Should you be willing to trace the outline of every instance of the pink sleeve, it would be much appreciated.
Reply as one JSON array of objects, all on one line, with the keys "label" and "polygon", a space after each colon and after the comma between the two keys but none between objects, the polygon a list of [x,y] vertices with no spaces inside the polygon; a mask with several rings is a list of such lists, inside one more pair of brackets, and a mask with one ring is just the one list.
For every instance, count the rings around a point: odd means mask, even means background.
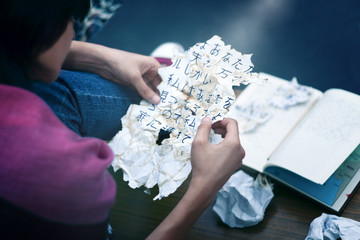
[{"label": "pink sleeve", "polygon": [[20,89],[1,86],[0,91],[0,183],[0,196],[16,205],[47,219],[70,224],[92,224],[106,220],[110,209],[114,202],[116,189],[115,183],[107,168],[113,159],[112,152],[105,142],[94,138],[82,138],[66,128],[43,101],[31,93]]}]

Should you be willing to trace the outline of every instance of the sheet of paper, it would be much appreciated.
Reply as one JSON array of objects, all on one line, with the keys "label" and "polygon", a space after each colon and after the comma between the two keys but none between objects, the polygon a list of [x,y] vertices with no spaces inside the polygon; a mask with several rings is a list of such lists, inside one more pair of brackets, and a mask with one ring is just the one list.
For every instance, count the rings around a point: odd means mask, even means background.
[{"label": "sheet of paper", "polygon": [[[283,103],[277,93],[279,89],[284,89],[290,82],[273,76],[268,74],[260,73],[261,78],[268,80],[265,84],[260,84],[252,83],[241,93],[227,115],[238,120],[241,142],[246,152],[243,164],[262,173],[263,168],[272,152],[276,149],[299,120],[310,108],[318,98],[323,94],[319,91],[312,88],[307,89],[312,93],[306,101],[298,100],[299,104],[289,106],[289,103],[285,104],[281,104],[281,106],[287,106],[286,109],[279,107],[274,107],[272,102]],[[253,105],[257,105],[260,110],[261,114],[257,113],[254,115],[263,115],[265,121],[259,121],[257,122],[244,120],[241,111]]]},{"label": "sheet of paper", "polygon": [[[154,199],[160,199],[174,192],[188,176],[191,170],[190,155],[191,144],[201,119],[206,116],[210,116],[214,122],[223,119],[229,108],[235,100],[235,95],[232,87],[251,82],[261,81],[258,74],[252,73],[253,65],[251,61],[251,55],[241,53],[224,44],[220,37],[214,36],[208,41],[196,44],[184,53],[176,53],[171,66],[158,69],[163,81],[158,87],[160,94],[161,102],[155,106],[144,100],[138,105],[131,105],[122,120],[123,129],[108,143],[116,155],[112,165],[115,171],[122,169],[124,173],[124,180],[129,182],[129,187],[136,188],[142,186],[149,188],[158,185],[159,193]],[[160,146],[156,144],[160,130],[170,132],[170,137],[162,141]]]},{"label": "sheet of paper", "polygon": [[270,163],[281,166],[299,175],[319,184],[323,184],[345,160],[348,156],[358,145],[360,141],[360,96],[338,89],[332,89],[327,91],[315,106],[311,110],[278,150],[270,159]]}]

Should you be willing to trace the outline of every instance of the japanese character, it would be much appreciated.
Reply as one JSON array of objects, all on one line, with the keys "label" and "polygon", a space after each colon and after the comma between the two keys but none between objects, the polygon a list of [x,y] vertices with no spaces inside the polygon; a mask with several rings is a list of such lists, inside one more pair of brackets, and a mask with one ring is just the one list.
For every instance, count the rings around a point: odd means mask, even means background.
[{"label": "japanese character", "polygon": [[152,120],[152,121],[145,125],[148,126],[149,126],[154,129],[159,129],[153,125],[155,124],[157,124],[155,123],[160,124],[160,121],[159,121],[155,119]]},{"label": "japanese character", "polygon": [[194,109],[194,113],[196,113],[198,109],[202,108],[198,105],[196,104],[195,103]]},{"label": "japanese character", "polygon": [[225,79],[227,76],[228,78],[228,73],[232,73],[232,72],[223,68],[222,67],[222,71],[220,73],[216,73],[219,75],[222,74],[222,78]]},{"label": "japanese character", "polygon": [[190,76],[190,78],[192,78],[196,77],[196,79],[197,81],[200,76],[201,78],[202,72],[200,70],[196,70],[198,71],[195,71],[194,75]]},{"label": "japanese character", "polygon": [[190,124],[190,118],[188,118],[192,115],[188,115],[185,119],[185,123],[189,126],[193,128],[195,128],[196,124],[195,123],[195,118],[193,118],[193,119]]},{"label": "japanese character", "polygon": [[215,46],[211,51],[210,49],[210,54],[213,55],[217,56],[218,55],[220,50],[216,48],[220,45],[219,44],[215,44]]},{"label": "japanese character", "polygon": [[228,51],[225,56],[222,58],[223,62],[228,62],[228,64],[231,56],[232,56]]},{"label": "japanese character", "polygon": [[254,67],[253,66],[249,66],[249,68],[248,69],[243,72],[245,73],[250,72]]},{"label": "japanese character", "polygon": [[199,91],[196,96],[196,99],[200,101],[201,103],[203,99],[203,94],[202,94],[204,90],[203,89],[199,89]]},{"label": "japanese character", "polygon": [[179,87],[179,81],[178,83],[179,78],[177,78],[175,82],[172,84],[170,85],[178,89]]},{"label": "japanese character", "polygon": [[191,139],[191,136],[190,136],[186,134],[183,134],[186,136],[182,139],[182,143],[184,143],[185,140],[190,139]]},{"label": "japanese character", "polygon": [[175,117],[176,115],[175,122],[176,123],[178,123],[178,118],[179,120],[182,115],[177,113],[174,113]]},{"label": "japanese character", "polygon": [[176,69],[180,69],[179,64],[181,63],[181,59],[176,59],[176,60],[172,67],[175,67]]},{"label": "japanese character", "polygon": [[231,104],[231,101],[234,100],[233,98],[229,97],[228,98],[225,102],[225,105],[223,107],[224,109],[228,109]]},{"label": "japanese character", "polygon": [[208,98],[205,100],[207,103],[210,103],[210,100],[213,96],[213,94],[209,94]]},{"label": "japanese character", "polygon": [[174,99],[174,102],[169,101],[170,104],[176,104],[178,101],[176,97],[172,96],[169,96]]},{"label": "japanese character", "polygon": [[166,99],[169,93],[168,91],[163,90],[161,93],[160,98],[163,104],[164,102],[165,104],[165,99]]},{"label": "japanese character", "polygon": [[206,44],[207,46],[207,42],[206,40],[200,48],[201,49],[205,49]]},{"label": "japanese character", "polygon": [[219,93],[216,97],[215,104],[218,104],[218,101],[221,99],[223,99],[220,95]]},{"label": "japanese character", "polygon": [[172,115],[172,114],[171,110],[164,110],[162,113],[162,114],[166,119],[170,119]]},{"label": "japanese character", "polygon": [[146,113],[148,112],[140,111],[140,115],[139,115],[136,117],[137,121],[142,122],[143,119],[150,116],[149,114]]},{"label": "japanese character", "polygon": [[189,84],[188,83],[187,81],[181,90],[181,92],[184,92],[185,91],[185,87]]},{"label": "japanese character", "polygon": [[170,74],[167,81],[167,84],[170,85],[172,81],[173,77],[174,74]]},{"label": "japanese character", "polygon": [[148,110],[153,111],[155,111],[156,108],[154,104],[150,104],[152,105],[152,108],[148,108]]},{"label": "japanese character", "polygon": [[221,114],[219,113],[211,119],[214,120],[212,121],[216,120],[217,117],[221,117]]},{"label": "japanese character", "polygon": [[189,65],[188,63],[184,71],[184,73],[185,75],[189,75],[189,70],[188,69]]},{"label": "japanese character", "polygon": [[239,59],[234,63],[231,65],[234,66],[237,70],[241,70],[239,68],[239,65],[242,65],[241,61],[243,60]]},{"label": "japanese character", "polygon": [[203,84],[207,85],[205,84],[211,83],[211,79],[210,78],[208,82],[207,80],[208,74],[206,74],[204,78],[203,83]]},{"label": "japanese character", "polygon": [[197,61],[198,59],[202,59],[200,58],[202,57],[200,53],[194,52],[191,54],[195,57],[189,61],[195,61],[196,64],[198,64]]},{"label": "japanese character", "polygon": [[190,86],[190,90],[188,96],[192,96],[192,92],[195,88],[192,86]]}]

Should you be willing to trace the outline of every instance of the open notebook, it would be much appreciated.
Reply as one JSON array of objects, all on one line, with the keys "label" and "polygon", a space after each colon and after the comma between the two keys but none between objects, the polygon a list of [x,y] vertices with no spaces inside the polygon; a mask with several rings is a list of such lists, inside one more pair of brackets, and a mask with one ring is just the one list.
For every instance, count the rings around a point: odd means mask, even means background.
[{"label": "open notebook", "polygon": [[[240,139],[247,155],[243,161],[243,165],[264,173],[315,200],[335,212],[341,212],[349,198],[356,188],[360,180],[360,96],[350,92],[339,89],[330,89],[323,93],[313,88],[307,87],[308,100],[283,109],[269,104],[271,98],[278,93],[278,89],[290,82],[267,74],[261,74],[269,83],[262,85],[251,84],[242,92],[231,109],[229,115],[239,121],[239,128],[244,127],[241,112],[248,106],[253,106],[253,112],[260,111],[257,115],[266,116],[266,121],[259,122],[248,131],[240,134]],[[262,106],[255,109],[254,105]]]}]

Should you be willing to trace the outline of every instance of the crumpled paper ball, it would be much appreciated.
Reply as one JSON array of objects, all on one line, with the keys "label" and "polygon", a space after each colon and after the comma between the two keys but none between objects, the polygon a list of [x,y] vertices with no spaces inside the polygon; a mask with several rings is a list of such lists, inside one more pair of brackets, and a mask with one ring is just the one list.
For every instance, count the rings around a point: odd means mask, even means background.
[{"label": "crumpled paper ball", "polygon": [[255,180],[243,171],[241,170],[232,175],[225,185],[220,190],[217,195],[216,201],[213,209],[225,224],[229,225],[231,227],[236,227],[241,228],[255,225],[263,220],[265,211],[267,207],[274,195],[272,190],[272,186],[265,177],[259,174]]},{"label": "crumpled paper ball", "polygon": [[323,213],[321,216],[313,220],[310,226],[308,234],[305,240],[336,240],[340,238],[343,240],[349,240],[360,239],[360,222],[348,218],[340,217],[334,215],[330,215]]}]

